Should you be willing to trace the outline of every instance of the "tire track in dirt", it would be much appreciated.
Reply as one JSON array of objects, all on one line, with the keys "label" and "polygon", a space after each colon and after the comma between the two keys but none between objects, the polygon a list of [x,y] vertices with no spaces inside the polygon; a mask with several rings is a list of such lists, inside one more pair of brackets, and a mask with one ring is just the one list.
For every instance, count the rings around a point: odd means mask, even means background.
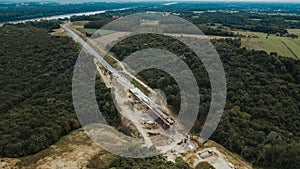
[{"label": "tire track in dirt", "polygon": [[292,53],[295,58],[300,59],[294,52],[284,41],[280,40],[284,45],[286,47],[287,47],[288,50]]}]

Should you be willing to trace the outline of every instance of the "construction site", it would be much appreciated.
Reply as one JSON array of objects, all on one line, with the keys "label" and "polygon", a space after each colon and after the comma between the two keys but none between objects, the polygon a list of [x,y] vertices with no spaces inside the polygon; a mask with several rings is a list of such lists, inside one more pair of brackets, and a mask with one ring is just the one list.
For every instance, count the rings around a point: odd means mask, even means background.
[{"label": "construction site", "polygon": [[[106,62],[90,45],[85,42],[77,35],[66,27],[64,27],[71,35],[76,37],[76,38],[86,49],[90,53],[95,56],[94,60],[97,67],[97,70],[107,87],[112,89],[112,93],[119,112],[121,116],[129,121],[129,125],[134,126],[134,133],[139,133],[134,137],[141,137],[144,141],[144,146],[149,148],[153,146],[162,154],[166,156],[168,160],[175,162],[176,157],[182,157],[191,167],[195,167],[205,162],[217,169],[230,169],[237,168],[234,166],[241,166],[241,161],[232,161],[232,159],[227,159],[225,155],[216,147],[212,146],[208,149],[203,146],[203,141],[197,136],[190,135],[176,119],[172,112],[169,110],[167,105],[161,104],[165,98],[160,98],[158,94],[148,86],[132,75],[126,70],[124,65],[119,61],[117,59],[113,58],[116,62],[113,66]],[[132,82],[127,79],[128,77],[139,83],[139,87],[135,86]],[[141,86],[151,92],[145,94],[144,90],[140,88]],[[242,167],[248,169],[249,167]]]},{"label": "construction site", "polygon": [[219,151],[216,147],[206,148],[203,147],[202,141],[199,137],[184,133],[184,130],[180,124],[176,122],[175,118],[166,107],[156,103],[161,99],[153,97],[154,93],[150,97],[145,94],[138,88],[132,85],[128,88],[124,88],[118,81],[116,78],[111,78],[112,75],[107,73],[104,75],[106,71],[101,65],[99,71],[102,76],[104,82],[109,86],[114,88],[114,94],[116,102],[120,109],[120,114],[128,119],[135,126],[138,133],[143,137],[146,147],[154,146],[164,154],[169,161],[175,162],[177,157],[182,157],[190,165],[194,167],[205,162],[209,163],[212,166],[217,169],[232,169],[236,168],[234,164],[227,159],[225,155]]},{"label": "construction site", "polygon": [[137,88],[133,88],[129,90],[133,97],[137,100],[141,102],[146,105],[147,112],[149,113],[151,117],[155,119],[155,121],[165,129],[169,129],[175,122],[173,118],[164,110],[155,103],[148,97],[144,94]]}]

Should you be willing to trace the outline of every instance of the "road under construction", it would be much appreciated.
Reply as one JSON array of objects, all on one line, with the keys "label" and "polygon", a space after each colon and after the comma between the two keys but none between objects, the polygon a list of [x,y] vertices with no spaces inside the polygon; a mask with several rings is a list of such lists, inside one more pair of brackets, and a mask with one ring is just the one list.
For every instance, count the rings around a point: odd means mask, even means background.
[{"label": "road under construction", "polygon": [[[91,45],[90,45],[83,39],[69,28],[66,25],[62,25],[62,28],[66,31],[67,31],[70,36],[76,41],[81,44],[84,49],[89,53],[95,57],[96,57],[98,61],[106,70],[110,72],[115,79],[126,89],[127,88],[131,85],[131,82],[127,80],[124,76],[117,71],[107,62],[104,59],[99,53],[95,51]],[[170,128],[175,122],[175,120],[165,111],[150,98],[144,94],[141,90],[136,87],[134,87],[129,89],[130,94],[131,93],[142,102],[146,105],[148,109],[152,110],[158,118],[159,121],[163,128],[166,129]]]},{"label": "road under construction", "polygon": [[158,117],[159,122],[165,130],[171,127],[175,122],[173,118],[165,111],[152,100],[147,96],[140,90],[137,88],[131,88],[133,89],[129,89],[130,93],[131,93],[137,98],[144,103],[147,107],[149,109]]}]

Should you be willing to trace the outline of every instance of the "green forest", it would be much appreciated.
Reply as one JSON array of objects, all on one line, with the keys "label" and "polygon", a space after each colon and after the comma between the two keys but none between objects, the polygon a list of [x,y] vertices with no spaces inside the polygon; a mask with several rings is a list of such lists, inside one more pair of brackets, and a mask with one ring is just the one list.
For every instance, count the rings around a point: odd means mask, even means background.
[{"label": "green forest", "polygon": [[[0,107],[1,111],[0,128],[0,157],[21,157],[34,154],[48,147],[56,142],[63,136],[67,134],[71,131],[80,127],[72,102],[72,75],[75,63],[80,50],[79,46],[73,42],[71,38],[65,37],[52,36],[48,34],[48,23],[43,29],[34,27],[30,24],[15,25],[17,26],[7,25],[0,29],[0,40],[2,45],[0,50],[1,64],[2,65],[0,70],[1,76],[0,86],[1,102]],[[161,156],[142,159],[117,158],[106,168],[152,168],[189,169],[189,167],[182,159],[178,158],[175,164],[171,162],[167,162],[165,158]],[[96,96],[98,105],[106,120],[109,124],[119,128],[121,123],[119,115],[113,104],[110,90],[99,79],[97,75],[96,88]],[[92,162],[93,158],[88,165],[89,168],[98,168],[98,160]],[[45,24],[38,24],[37,27],[41,27]]]},{"label": "green forest", "polygon": [[[48,33],[59,27],[60,22],[52,21],[45,21],[14,25],[6,25],[0,28],[0,58],[1,66],[0,93],[1,97],[0,108],[0,157],[21,157],[33,154],[48,147],[73,130],[81,127],[77,119],[72,102],[72,77],[74,66],[80,50],[79,46],[68,37],[52,36]],[[211,139],[221,144],[233,152],[237,153],[256,166],[264,168],[280,169],[285,168],[296,169],[300,164],[300,119],[299,115],[300,101],[300,61],[279,55],[273,52],[269,54],[264,51],[247,50],[241,47],[241,39],[222,39],[212,41],[221,58],[226,73],[227,83],[227,100],[225,110],[220,124]],[[204,66],[191,50],[178,41],[166,36],[162,38],[160,35],[147,34],[140,36],[134,36],[119,43],[111,49],[117,58],[122,60],[133,52],[146,48],[163,48],[178,55],[189,65],[195,76],[200,90],[200,97],[201,101],[198,118],[192,130],[193,134],[199,134],[206,118],[210,105],[210,82]],[[204,13],[197,17],[188,10],[183,16],[199,26],[207,35],[234,36],[240,36],[228,31],[218,29],[214,23],[219,23],[225,27],[271,33],[281,32],[285,34],[287,28],[299,27],[299,23],[285,21],[289,19],[300,19],[298,18],[261,15],[241,14],[237,15],[220,13]],[[165,92],[170,109],[176,114],[180,108],[180,96],[179,89],[174,79],[164,72],[157,70],[142,71],[138,76],[153,88],[158,88]],[[166,161],[161,156],[139,159],[118,158],[108,168],[189,168],[181,159],[177,159],[175,164]],[[116,127],[120,127],[121,121],[112,100],[111,93],[100,80],[96,80],[96,87],[97,102],[108,123]],[[99,28],[111,20],[111,16],[119,12],[112,12],[105,15],[73,17],[70,20],[87,20],[92,21],[83,26],[87,28]],[[24,19],[32,14],[27,12],[14,19]],[[128,14],[125,10],[122,15]],[[34,12],[40,16],[45,15]],[[5,20],[5,16],[0,16]]]},{"label": "green forest", "polygon": [[[212,41],[218,51],[226,72],[227,84],[227,98],[225,110],[220,124],[212,139],[220,143],[230,150],[239,154],[252,163],[260,167],[283,168],[291,168],[295,169],[299,166],[300,148],[299,140],[300,138],[299,132],[300,118],[298,114],[300,105],[300,95],[299,91],[300,87],[300,61],[280,56],[275,53],[268,54],[263,51],[250,51],[240,47],[240,40],[225,39]],[[127,39],[117,44],[111,51],[115,53],[116,57],[122,60],[123,59],[136,51],[146,48],[163,48],[175,53],[182,58],[190,67],[195,75],[199,87],[201,100],[198,119],[194,126],[193,133],[199,133],[200,132],[210,105],[210,85],[208,77],[203,65],[195,56],[193,52],[188,49],[181,43],[169,37],[161,37],[161,35],[146,34],[135,36]],[[162,71],[156,70],[148,70],[139,73],[143,80],[147,82],[151,87],[162,89],[166,94],[167,100],[170,107],[176,114],[179,111],[180,99],[179,89],[172,77]]]},{"label": "green forest", "polygon": [[[175,161],[175,163],[168,161],[166,161],[165,157],[164,157],[160,155],[158,156],[145,158],[137,159],[126,158],[122,157],[118,158],[115,160],[107,167],[104,169],[191,169],[185,161],[181,158],[177,158]],[[96,165],[91,165],[94,163],[89,163],[91,164],[87,166],[90,167],[94,167],[96,168],[100,166]],[[206,169],[204,168],[198,168],[201,169]]]},{"label": "green forest", "polygon": [[274,34],[278,32],[282,34],[288,33],[286,29],[294,29],[300,27],[300,22],[293,22],[293,19],[298,20],[300,19],[300,17],[298,16],[273,15],[261,14],[239,13],[235,13],[217,12],[213,13],[205,12],[201,14],[188,13],[181,16],[197,25],[198,24],[202,25],[205,24],[215,25],[218,24],[227,27],[231,28],[233,30],[239,29],[265,33]]},{"label": "green forest", "polygon": [[[72,130],[79,128],[80,126],[76,116],[72,102],[72,75],[74,66],[80,50],[79,46],[73,42],[71,38],[65,37],[52,36],[48,34],[48,29],[43,29],[25,25],[12,26],[8,25],[0,28],[0,45],[1,68],[0,93],[1,97],[0,108],[1,112],[0,125],[0,157],[20,157],[36,153],[48,147],[58,141],[62,136],[67,134]],[[96,90],[98,105],[109,123],[117,127],[120,123],[120,119],[110,96],[110,90],[105,87],[105,85],[98,80],[96,84]]]},{"label": "green forest", "polygon": [[[295,29],[300,27],[300,22],[295,21],[300,20],[300,16],[278,15],[257,14],[243,13],[237,13],[215,12],[212,13],[208,12],[204,12],[200,14],[196,14],[191,11],[181,14],[179,16],[189,21],[199,27],[203,33],[207,35],[226,36],[242,36],[233,32],[235,30],[244,30],[256,32],[261,32],[269,34],[273,34],[280,33],[283,37],[283,35],[294,38],[298,38],[298,35],[288,34],[287,29]],[[114,16],[125,16],[133,13],[133,11],[110,11],[103,14],[99,14],[91,16],[75,16],[71,17],[71,22],[85,20],[89,22],[84,25],[84,28],[96,29],[100,29],[106,24],[112,21]],[[148,9],[153,9],[149,7],[150,8],[137,8],[134,12],[143,12]],[[162,24],[168,24],[164,23],[160,22]]]},{"label": "green forest", "polygon": [[123,169],[167,169],[190,169],[190,168],[181,158],[177,158],[175,164],[172,162],[168,161],[168,162],[163,158],[159,156],[155,157],[154,157],[143,159],[135,159],[121,158],[114,161],[113,162],[110,166],[110,168]]}]

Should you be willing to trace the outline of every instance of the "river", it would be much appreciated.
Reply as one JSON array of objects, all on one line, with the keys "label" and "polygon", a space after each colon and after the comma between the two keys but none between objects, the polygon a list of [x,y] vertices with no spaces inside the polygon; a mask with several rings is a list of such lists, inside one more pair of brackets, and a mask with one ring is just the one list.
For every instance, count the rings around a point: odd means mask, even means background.
[{"label": "river", "polygon": [[121,8],[119,9],[104,10],[98,11],[85,12],[79,13],[75,13],[59,15],[50,16],[46,17],[36,18],[21,20],[14,21],[10,21],[2,23],[0,23],[0,27],[4,25],[6,23],[14,24],[23,23],[31,21],[35,21],[48,20],[61,19],[68,18],[68,19],[72,17],[70,16],[77,16],[88,15],[86,16],[92,15],[104,13],[108,11],[120,11],[129,9],[131,8]]}]

